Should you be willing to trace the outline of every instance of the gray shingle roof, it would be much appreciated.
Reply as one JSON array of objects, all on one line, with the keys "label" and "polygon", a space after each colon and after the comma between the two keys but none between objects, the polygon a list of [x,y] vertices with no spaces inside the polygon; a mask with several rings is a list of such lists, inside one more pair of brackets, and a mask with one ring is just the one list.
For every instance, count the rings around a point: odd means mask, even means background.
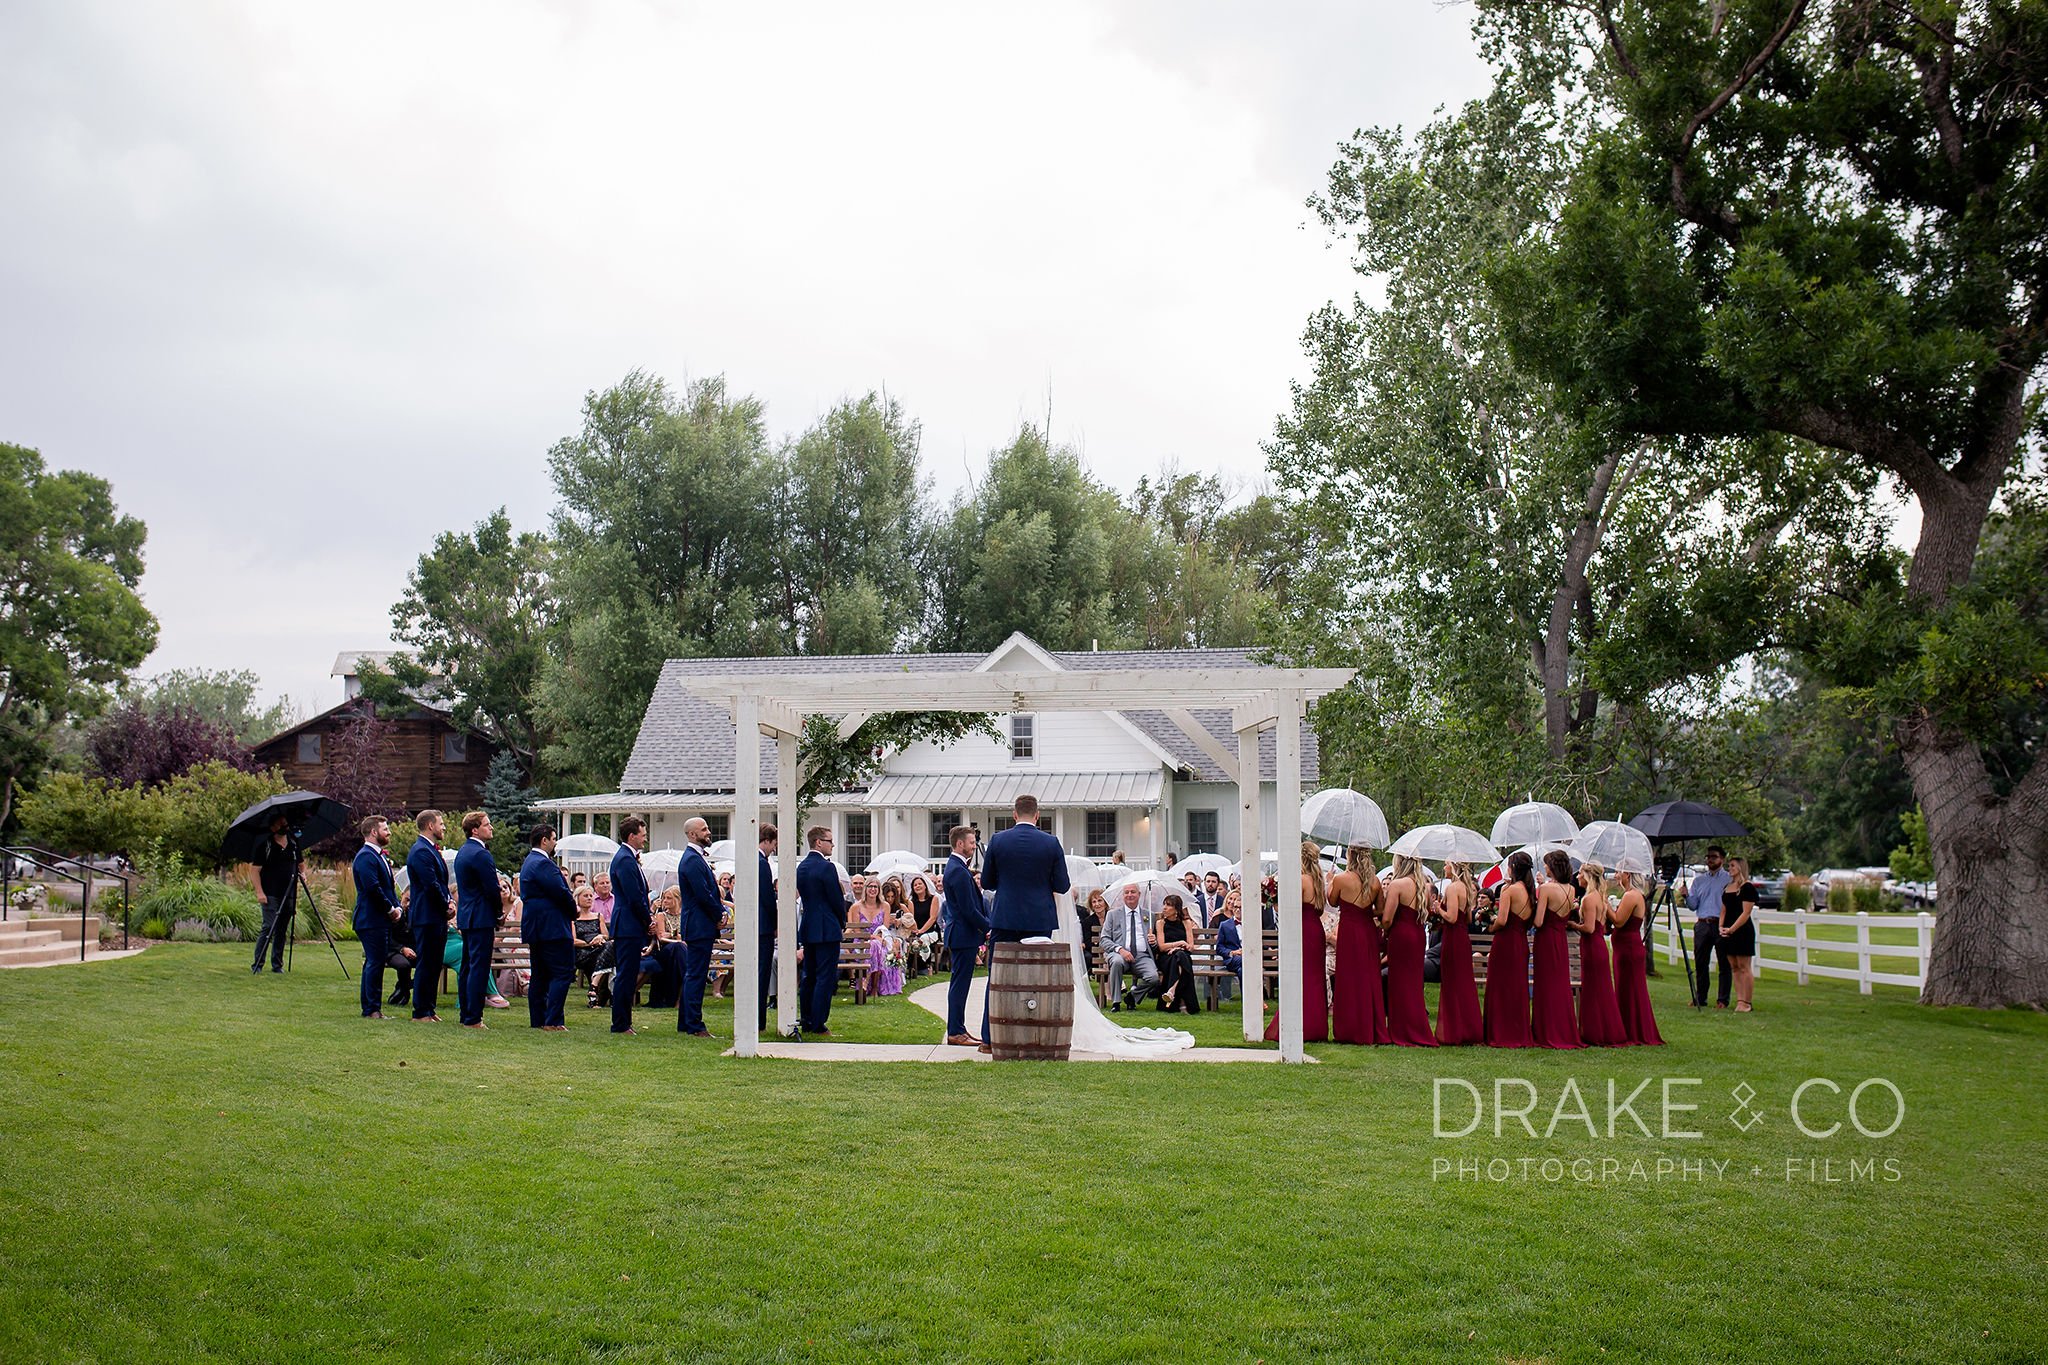
[{"label": "gray shingle roof", "polygon": [[[640,731],[620,783],[620,792],[728,791],[733,787],[734,737],[730,715],[717,706],[689,696],[681,684],[688,677],[774,673],[971,672],[989,656],[978,653],[678,659],[667,662],[649,700]],[[1077,671],[1126,668],[1250,667],[1250,652],[1233,648],[1161,651],[1050,652],[1063,668]],[[1201,781],[1226,781],[1222,769],[1160,711],[1131,711],[1124,717]],[[1231,752],[1236,747],[1228,709],[1194,709],[1191,714]],[[1312,784],[1319,770],[1315,734],[1303,725],[1303,783]],[[1275,740],[1270,730],[1260,736],[1261,780],[1273,779]],[[775,779],[774,747],[763,745],[761,781],[771,789]]]}]

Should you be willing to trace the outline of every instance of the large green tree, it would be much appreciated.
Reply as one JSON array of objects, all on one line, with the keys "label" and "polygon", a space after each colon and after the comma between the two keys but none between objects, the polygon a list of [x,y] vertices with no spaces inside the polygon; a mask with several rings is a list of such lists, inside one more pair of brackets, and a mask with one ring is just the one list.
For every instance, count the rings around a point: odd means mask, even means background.
[{"label": "large green tree", "polygon": [[1772,433],[1835,450],[1910,491],[1921,517],[1908,571],[1895,596],[1873,581],[1866,611],[1835,617],[1858,636],[1827,651],[1847,682],[1886,702],[1928,827],[1942,906],[1925,996],[1930,1003],[2048,1005],[2048,767],[2037,748],[2012,767],[1999,761],[2010,706],[2039,710],[2048,694],[2037,620],[1975,583],[1987,524],[2040,427],[2039,387],[2048,329],[2048,6],[2029,0],[1493,0],[1482,7],[1481,32],[1506,86],[1537,90],[1550,102],[1583,101],[1599,134],[1572,169],[1564,205],[1494,277],[1517,361],[1553,383],[1581,411],[1600,411],[1631,432],[1715,439]]},{"label": "large green tree", "polygon": [[46,767],[57,730],[103,705],[110,689],[146,658],[156,644],[157,624],[136,592],[143,570],[144,524],[118,512],[107,481],[78,471],[49,471],[39,451],[0,442],[0,827],[9,823],[18,791]]}]

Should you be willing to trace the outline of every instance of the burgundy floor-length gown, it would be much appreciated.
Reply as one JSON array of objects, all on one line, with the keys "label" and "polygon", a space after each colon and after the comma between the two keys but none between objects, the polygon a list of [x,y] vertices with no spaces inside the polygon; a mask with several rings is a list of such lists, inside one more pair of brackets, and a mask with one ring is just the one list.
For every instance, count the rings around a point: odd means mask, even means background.
[{"label": "burgundy floor-length gown", "polygon": [[1578,934],[1581,965],[1581,982],[1579,994],[1579,1025],[1581,1042],[1589,1046],[1620,1046],[1628,1043],[1623,1026],[1603,927],[1582,931]]},{"label": "burgundy floor-length gown", "polygon": [[[1329,1036],[1329,997],[1326,972],[1327,949],[1320,910],[1305,900],[1302,909],[1303,920],[1302,949],[1304,1042],[1326,1042]],[[1278,1041],[1280,1017],[1277,999],[1275,1013],[1264,1034],[1266,1041]]]},{"label": "burgundy floor-length gown", "polygon": [[1638,1045],[1662,1045],[1664,1041],[1658,1031],[1647,985],[1647,951],[1642,935],[1643,916],[1637,915],[1613,931],[1613,960],[1618,1008],[1623,1034],[1628,1043]]},{"label": "burgundy floor-length gown", "polygon": [[1484,1008],[1484,1041],[1487,1046],[1517,1048],[1534,1046],[1530,1026],[1528,987],[1528,923],[1504,911],[1498,917],[1489,954]]},{"label": "burgundy floor-length gown", "polygon": [[1437,1045],[1428,1014],[1424,989],[1424,964],[1426,937],[1419,910],[1397,905],[1387,939],[1388,959],[1387,999],[1389,1040],[1397,1045],[1433,1047]]},{"label": "burgundy floor-length gown", "polygon": [[1547,912],[1543,923],[1534,930],[1534,979],[1531,1006],[1531,1034],[1536,1046],[1558,1049],[1576,1049],[1582,1046],[1574,1010],[1570,971],[1570,940],[1573,931],[1560,915]]},{"label": "burgundy floor-length gown", "polygon": [[1332,1000],[1331,1038],[1338,1043],[1383,1044],[1389,1041],[1379,965],[1380,936],[1375,916],[1370,911],[1339,899]]},{"label": "burgundy floor-length gown", "polygon": [[1436,1038],[1439,1045],[1454,1046],[1477,1044],[1483,1040],[1484,1024],[1473,970],[1470,933],[1464,918],[1446,923],[1442,933],[1440,955],[1440,988]]}]

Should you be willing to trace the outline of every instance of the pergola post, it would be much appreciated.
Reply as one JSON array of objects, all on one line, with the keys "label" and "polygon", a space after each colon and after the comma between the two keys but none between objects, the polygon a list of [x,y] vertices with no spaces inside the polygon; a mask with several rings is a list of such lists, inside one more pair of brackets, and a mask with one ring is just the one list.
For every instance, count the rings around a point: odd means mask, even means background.
[{"label": "pergola post", "polygon": [[[1280,1053],[1283,1061],[1304,1061],[1304,1001],[1303,916],[1300,858],[1301,843],[1300,734],[1303,707],[1300,692],[1284,689],[1277,694],[1276,743],[1276,849],[1280,863],[1278,874]],[[1323,971],[1323,963],[1312,964],[1313,971]]]},{"label": "pergola post", "polygon": [[1259,874],[1261,785],[1258,758],[1258,727],[1237,731],[1240,859],[1243,967],[1240,971],[1244,1038],[1252,1043],[1262,1040],[1264,1031],[1263,912]]},{"label": "pergola post", "polygon": [[760,707],[754,697],[742,695],[733,707],[735,730],[734,906],[733,927],[734,1005],[734,1054],[746,1058],[757,1054],[760,989],[758,951],[759,859],[745,856],[749,852],[758,852],[760,821]]},{"label": "pergola post", "polygon": [[800,1023],[797,963],[797,897],[795,868],[799,859],[807,854],[801,831],[797,828],[798,736],[784,733],[777,736],[778,776],[778,822],[780,845],[777,909],[776,994],[778,1035],[786,1037],[796,1031]]}]

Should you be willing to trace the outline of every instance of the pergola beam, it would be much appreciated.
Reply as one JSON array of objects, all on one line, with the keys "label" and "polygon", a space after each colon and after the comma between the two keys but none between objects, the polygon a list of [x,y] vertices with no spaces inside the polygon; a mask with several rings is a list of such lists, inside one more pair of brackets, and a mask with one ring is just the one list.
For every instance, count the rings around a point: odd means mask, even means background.
[{"label": "pergola beam", "polygon": [[1167,718],[1192,742],[1223,769],[1227,781],[1239,782],[1239,762],[1186,708],[1161,708]]}]

